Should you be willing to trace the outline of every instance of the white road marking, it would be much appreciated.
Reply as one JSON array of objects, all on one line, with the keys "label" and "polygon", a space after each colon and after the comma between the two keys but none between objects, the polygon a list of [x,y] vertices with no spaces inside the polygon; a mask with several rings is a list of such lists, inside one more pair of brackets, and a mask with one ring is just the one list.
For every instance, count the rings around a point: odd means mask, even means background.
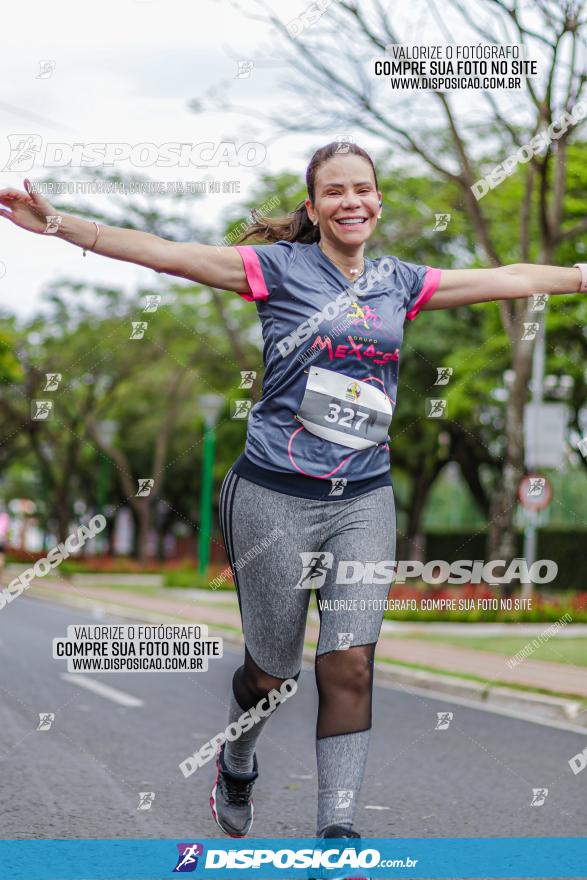
[{"label": "white road marking", "polygon": [[364,809],[379,810],[389,810],[392,809],[388,806],[369,805],[365,805]]},{"label": "white road marking", "polygon": [[125,707],[139,707],[145,704],[143,701],[135,697],[97,681],[92,679],[85,675],[78,675],[66,673],[62,673],[61,678],[65,681],[86,689],[100,696]]}]

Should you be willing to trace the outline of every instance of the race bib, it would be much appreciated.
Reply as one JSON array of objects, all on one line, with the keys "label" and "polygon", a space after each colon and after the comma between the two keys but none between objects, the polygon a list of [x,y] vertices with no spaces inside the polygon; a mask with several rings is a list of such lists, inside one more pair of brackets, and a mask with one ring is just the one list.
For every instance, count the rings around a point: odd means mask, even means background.
[{"label": "race bib", "polygon": [[386,395],[372,384],[329,370],[317,367],[310,367],[304,396],[296,417],[310,433],[332,442],[358,450],[376,446],[387,441],[389,428],[393,413],[392,403]]}]

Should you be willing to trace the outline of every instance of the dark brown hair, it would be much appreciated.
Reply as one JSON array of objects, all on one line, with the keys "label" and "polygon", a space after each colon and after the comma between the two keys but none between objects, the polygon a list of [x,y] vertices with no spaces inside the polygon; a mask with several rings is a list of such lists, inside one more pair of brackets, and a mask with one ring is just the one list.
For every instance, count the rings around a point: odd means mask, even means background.
[{"label": "dark brown hair", "polygon": [[[308,215],[303,201],[293,211],[282,217],[270,218],[260,218],[257,211],[251,211],[253,221],[237,241],[242,242],[252,239],[259,239],[269,242],[285,241],[306,243],[310,244],[320,240],[319,226],[314,226]],[[353,143],[344,141],[334,141],[320,148],[313,154],[306,172],[306,182],[309,200],[314,204],[315,198],[315,180],[317,171],[326,161],[339,154],[352,154],[360,156],[368,161],[371,166],[375,180],[376,190],[378,187],[377,174],[372,160],[368,153],[360,147]]]}]

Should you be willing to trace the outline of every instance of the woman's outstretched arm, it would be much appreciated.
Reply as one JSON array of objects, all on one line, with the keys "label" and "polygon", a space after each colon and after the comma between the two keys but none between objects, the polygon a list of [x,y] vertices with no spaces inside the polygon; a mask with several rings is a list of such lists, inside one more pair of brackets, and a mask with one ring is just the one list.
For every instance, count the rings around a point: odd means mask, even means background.
[{"label": "woman's outstretched arm", "polygon": [[483,302],[528,297],[533,294],[562,294],[580,292],[582,284],[582,274],[580,269],[534,264],[514,264],[490,269],[442,270],[439,286],[433,296],[422,306],[422,310],[442,309]]},{"label": "woman's outstretched arm", "polygon": [[[193,243],[181,243],[170,241],[150,233],[99,224],[99,234],[96,241],[96,226],[94,222],[56,211],[47,200],[33,191],[28,178],[25,182],[25,192],[12,188],[0,188],[0,214],[24,230],[59,238],[103,256],[144,266],[157,272],[173,275],[222,289],[246,293],[250,291],[241,257],[235,247],[219,247]],[[55,227],[55,233],[46,231]],[[51,221],[46,218],[58,218]]]}]

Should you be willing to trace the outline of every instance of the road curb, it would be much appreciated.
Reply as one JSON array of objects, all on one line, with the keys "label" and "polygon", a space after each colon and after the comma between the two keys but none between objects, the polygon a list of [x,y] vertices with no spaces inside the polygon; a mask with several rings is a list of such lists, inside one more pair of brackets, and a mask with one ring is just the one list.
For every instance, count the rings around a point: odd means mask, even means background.
[{"label": "road curb", "polygon": [[[486,708],[510,710],[539,719],[570,723],[587,732],[587,706],[579,699],[565,698],[521,691],[501,686],[487,685],[450,675],[403,667],[399,663],[375,662],[375,683],[388,682],[396,685],[430,691],[435,694],[450,696],[481,704]],[[32,586],[27,592],[28,596],[86,610],[92,609],[124,618],[150,623],[173,622],[185,623],[185,618],[163,613],[151,613],[145,610],[108,602],[101,603],[93,599],[55,592],[48,595],[46,590],[36,591]],[[216,622],[208,624],[202,619],[201,623],[221,630],[224,641],[234,646],[243,647],[243,635]],[[304,647],[303,658],[310,667],[314,666],[315,648]]]},{"label": "road curb", "polygon": [[393,664],[376,662],[376,677],[398,684],[431,691],[481,704],[488,708],[493,707],[514,711],[542,719],[573,724],[587,731],[587,706],[579,699],[565,698],[527,692],[496,685],[487,685],[454,676],[413,669]]}]

